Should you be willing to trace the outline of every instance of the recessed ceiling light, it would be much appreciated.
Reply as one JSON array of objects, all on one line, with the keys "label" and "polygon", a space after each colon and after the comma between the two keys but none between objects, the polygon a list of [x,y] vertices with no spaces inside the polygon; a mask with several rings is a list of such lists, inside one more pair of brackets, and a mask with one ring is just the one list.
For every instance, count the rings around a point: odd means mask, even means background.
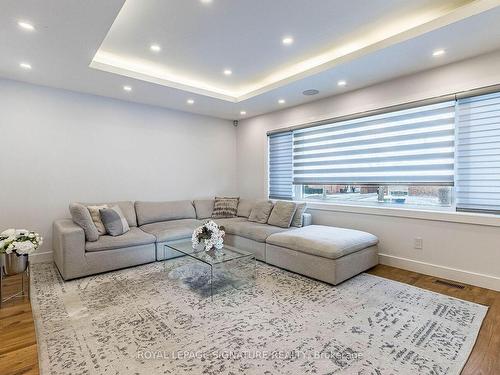
[{"label": "recessed ceiling light", "polygon": [[30,64],[28,63],[23,62],[19,64],[20,67],[24,69],[29,70],[32,68]]},{"label": "recessed ceiling light", "polygon": [[194,104],[195,101],[192,99],[188,99],[187,102],[187,104],[191,104],[190,105]]},{"label": "recessed ceiling light", "polygon": [[282,39],[282,43],[285,45],[289,45],[293,44],[294,40],[292,37],[285,37]]},{"label": "recessed ceiling light", "polygon": [[319,93],[319,91],[315,89],[311,89],[303,91],[303,95],[310,96],[311,96],[315,95]]},{"label": "recessed ceiling light", "polygon": [[285,100],[283,99],[279,99],[278,102],[280,104],[284,104],[285,102]]},{"label": "recessed ceiling light", "polygon": [[434,56],[434,57],[443,55],[445,54],[445,50],[443,49],[437,49],[439,50],[435,50],[432,55]]},{"label": "recessed ceiling light", "polygon": [[125,85],[124,87],[123,85],[123,90],[128,92],[132,91],[132,87],[131,86]]},{"label": "recessed ceiling light", "polygon": [[339,80],[337,83],[337,85],[343,87],[341,86],[346,86],[347,82],[344,80]]},{"label": "recessed ceiling light", "polygon": [[154,52],[158,52],[161,51],[161,47],[157,44],[154,44],[150,45],[150,50]]},{"label": "recessed ceiling light", "polygon": [[245,114],[246,116],[246,111],[240,111],[240,115],[244,116]]},{"label": "recessed ceiling light", "polygon": [[230,69],[226,69],[223,71],[224,75],[228,76],[232,74],[232,71]]},{"label": "recessed ceiling light", "polygon": [[207,4],[213,3],[212,2],[212,0],[199,0],[202,2],[200,3]]},{"label": "recessed ceiling light", "polygon": [[26,30],[33,31],[35,29],[33,25],[27,22],[21,21],[19,21],[18,24],[18,26]]}]

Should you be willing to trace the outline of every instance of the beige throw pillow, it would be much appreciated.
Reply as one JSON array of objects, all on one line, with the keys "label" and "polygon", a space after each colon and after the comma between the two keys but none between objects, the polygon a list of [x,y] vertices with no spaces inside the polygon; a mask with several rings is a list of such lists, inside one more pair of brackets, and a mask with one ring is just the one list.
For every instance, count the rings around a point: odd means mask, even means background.
[{"label": "beige throw pillow", "polygon": [[78,203],[71,203],[69,206],[69,210],[71,214],[73,222],[80,226],[84,231],[86,240],[92,242],[97,241],[99,237],[99,234],[95,225],[91,217],[89,210],[85,206]]},{"label": "beige throw pillow", "polygon": [[88,211],[89,210],[92,220],[94,223],[96,227],[99,234],[99,235],[103,235],[106,234],[106,230],[104,225],[101,219],[100,212],[101,209],[107,209],[109,205],[101,205],[97,206],[87,206]]},{"label": "beige throw pillow", "polygon": [[297,208],[293,217],[291,224],[291,226],[296,227],[302,227],[303,225],[303,214],[306,210],[307,206],[305,202],[301,203],[297,203]]},{"label": "beige throw pillow", "polygon": [[238,204],[237,215],[239,217],[243,217],[248,218],[255,203],[255,200],[245,199],[240,199]]},{"label": "beige throw pillow", "polygon": [[283,228],[289,228],[291,223],[297,207],[295,203],[291,202],[281,201],[277,201],[274,206],[270,215],[267,223],[271,225]]},{"label": "beige throw pillow", "polygon": [[250,215],[248,219],[250,221],[264,224],[267,223],[268,219],[273,207],[273,203],[270,201],[261,201],[256,203],[251,211]]}]

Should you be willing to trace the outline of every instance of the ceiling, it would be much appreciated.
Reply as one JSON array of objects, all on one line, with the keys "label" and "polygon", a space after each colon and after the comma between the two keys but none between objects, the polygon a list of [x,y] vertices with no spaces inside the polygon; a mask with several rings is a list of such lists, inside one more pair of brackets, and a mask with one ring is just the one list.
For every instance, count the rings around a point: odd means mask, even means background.
[{"label": "ceiling", "polygon": [[[85,0],[1,0],[0,5],[0,76],[12,79],[229,119],[245,118],[356,89],[386,80],[500,49],[500,0],[352,0],[348,1],[306,0]],[[320,93],[312,98],[301,94],[305,89],[317,89]],[[20,20],[34,25],[34,30],[25,30],[17,24]],[[286,45],[281,42],[286,37],[293,37],[293,43]],[[438,48],[446,51],[442,56],[432,56]],[[18,65],[22,62],[30,64],[32,69],[23,69]],[[346,80],[346,86],[337,86],[339,80]],[[230,75],[224,74],[224,70],[232,70]]]}]

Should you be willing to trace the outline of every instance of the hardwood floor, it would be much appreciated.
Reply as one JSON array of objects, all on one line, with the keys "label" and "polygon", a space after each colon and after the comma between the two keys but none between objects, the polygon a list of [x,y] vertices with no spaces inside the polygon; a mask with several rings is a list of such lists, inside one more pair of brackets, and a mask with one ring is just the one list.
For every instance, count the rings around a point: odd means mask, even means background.
[{"label": "hardwood floor", "polygon": [[[23,298],[15,298],[3,304],[0,310],[0,374],[4,375],[23,374],[38,374],[38,361],[37,346],[33,319],[29,298],[25,297]],[[20,290],[21,282],[20,274],[4,279],[5,295],[10,295],[15,293]]]},{"label": "hardwood floor", "polygon": [[[379,265],[371,269],[368,273],[405,283],[429,290],[488,306],[490,307],[482,326],[477,341],[469,359],[462,373],[464,375],[471,375],[500,374],[500,292],[467,285],[462,289],[435,283],[436,278],[429,276],[384,265]],[[23,374],[38,374],[38,366],[37,347],[32,314],[29,300],[25,298],[7,302],[0,311],[0,374],[4,375]],[[6,278],[6,294],[10,294],[19,288],[21,278],[17,277]]]}]

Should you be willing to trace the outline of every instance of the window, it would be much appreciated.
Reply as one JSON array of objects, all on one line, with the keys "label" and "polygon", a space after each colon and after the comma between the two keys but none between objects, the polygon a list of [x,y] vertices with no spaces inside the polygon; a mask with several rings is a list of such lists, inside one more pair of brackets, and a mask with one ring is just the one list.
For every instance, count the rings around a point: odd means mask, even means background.
[{"label": "window", "polygon": [[269,136],[269,197],[280,199],[297,199],[365,205],[381,205],[422,207],[438,209],[500,213],[500,93],[493,93],[433,104],[341,121],[334,121]]},{"label": "window", "polygon": [[297,198],[306,200],[359,205],[368,205],[377,206],[381,204],[393,206],[407,206],[423,208],[440,208],[447,209],[451,208],[453,200],[453,188],[448,186],[398,185],[383,185],[379,186],[369,185],[301,185],[300,189],[297,193]]},{"label": "window", "polygon": [[369,184],[373,185],[388,184],[420,184],[453,185],[454,167],[454,101],[437,104],[379,115],[303,129],[294,132],[293,164],[293,183],[298,185],[311,184]]},{"label": "window", "polygon": [[273,199],[293,199],[293,171],[292,148],[292,132],[286,132],[284,133],[280,133],[269,136],[269,163],[269,197]]},{"label": "window", "polygon": [[457,157],[457,210],[464,211],[500,213],[500,93],[496,93],[458,100]]}]

